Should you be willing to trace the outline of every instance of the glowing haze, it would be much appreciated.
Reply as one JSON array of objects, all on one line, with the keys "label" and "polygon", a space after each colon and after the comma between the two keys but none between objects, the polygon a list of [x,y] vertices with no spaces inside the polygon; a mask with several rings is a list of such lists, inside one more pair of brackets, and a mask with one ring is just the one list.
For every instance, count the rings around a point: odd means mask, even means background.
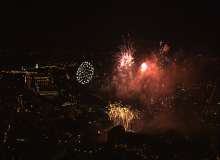
[{"label": "glowing haze", "polygon": [[[194,92],[190,91],[194,87],[193,85],[201,81],[199,74],[200,72],[200,67],[194,61],[193,56],[184,56],[185,52],[175,53],[184,61],[177,61],[169,59],[168,67],[161,64],[159,52],[151,52],[146,54],[140,58],[135,49],[128,45],[123,46],[125,47],[121,47],[117,55],[112,73],[106,80],[105,90],[103,92],[110,100],[122,102],[125,104],[129,104],[129,106],[123,105],[120,103],[115,103],[109,104],[107,113],[114,126],[119,125],[123,125],[126,131],[130,130],[138,132],[153,134],[157,134],[161,132],[172,131],[176,131],[185,135],[192,135],[197,132],[199,132],[203,129],[201,123],[201,108],[204,106],[195,107],[192,99],[196,96]],[[183,54],[184,60],[182,57]]]}]

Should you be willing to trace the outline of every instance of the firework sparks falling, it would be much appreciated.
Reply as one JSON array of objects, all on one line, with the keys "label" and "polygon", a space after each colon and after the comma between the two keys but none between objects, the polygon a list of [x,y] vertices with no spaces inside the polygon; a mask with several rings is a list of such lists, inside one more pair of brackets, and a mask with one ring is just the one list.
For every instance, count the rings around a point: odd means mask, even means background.
[{"label": "firework sparks falling", "polygon": [[111,121],[113,121],[114,125],[120,125],[124,126],[125,130],[129,130],[131,127],[131,123],[136,119],[138,119],[139,115],[137,111],[132,111],[130,108],[130,106],[123,106],[122,104],[118,103],[112,103],[108,105],[110,106],[109,107],[107,113]]}]

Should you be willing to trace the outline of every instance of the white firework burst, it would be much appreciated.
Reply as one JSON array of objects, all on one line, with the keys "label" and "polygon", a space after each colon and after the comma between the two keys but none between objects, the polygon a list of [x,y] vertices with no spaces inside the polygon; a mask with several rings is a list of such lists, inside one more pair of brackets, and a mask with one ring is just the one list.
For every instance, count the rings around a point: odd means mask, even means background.
[{"label": "white firework burst", "polygon": [[76,78],[79,83],[83,85],[87,84],[92,80],[94,73],[94,69],[93,65],[89,62],[86,61],[82,63],[81,64],[78,69],[76,74]]},{"label": "white firework burst", "polygon": [[120,53],[118,59],[118,64],[117,68],[121,71],[123,71],[131,69],[132,65],[133,67],[134,61],[134,56],[133,58],[135,50],[131,44],[126,44],[128,45],[125,45],[121,47],[120,48]]}]

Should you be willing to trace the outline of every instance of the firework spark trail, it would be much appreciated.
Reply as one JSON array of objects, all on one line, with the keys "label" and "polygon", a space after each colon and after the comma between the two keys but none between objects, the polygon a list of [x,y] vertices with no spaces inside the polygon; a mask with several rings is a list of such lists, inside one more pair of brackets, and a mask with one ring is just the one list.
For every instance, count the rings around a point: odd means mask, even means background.
[{"label": "firework spark trail", "polygon": [[118,54],[117,67],[118,71],[126,71],[132,68],[134,63],[134,56],[135,50],[131,42],[128,42],[126,43],[120,47],[120,50]]},{"label": "firework spark trail", "polygon": [[121,70],[126,70],[130,68],[131,68],[134,63],[134,56],[133,58],[134,50],[132,48],[128,48],[124,47],[123,49],[122,47],[120,54],[118,62],[118,69]]},{"label": "firework spark trail", "polygon": [[111,121],[113,121],[114,125],[121,125],[126,129],[124,130],[128,130],[131,129],[131,125],[134,120],[138,119],[139,115],[137,111],[132,111],[130,106],[123,106],[122,104],[118,103],[113,103],[109,104],[109,107],[107,113]]},{"label": "firework spark trail", "polygon": [[134,61],[134,54],[135,50],[131,44],[132,43],[126,43],[125,45],[120,47],[120,51],[117,55],[117,60],[116,65],[114,70],[113,75],[112,83],[116,90],[117,90],[116,93],[118,96],[122,96],[125,95],[126,91],[128,94],[130,86],[129,85],[134,77],[133,72],[135,62]]}]

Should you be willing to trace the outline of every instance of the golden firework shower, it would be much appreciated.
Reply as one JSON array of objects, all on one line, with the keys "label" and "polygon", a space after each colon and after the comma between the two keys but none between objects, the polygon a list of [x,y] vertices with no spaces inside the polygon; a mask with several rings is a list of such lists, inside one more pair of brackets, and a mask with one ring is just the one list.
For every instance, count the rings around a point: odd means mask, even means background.
[{"label": "golden firework shower", "polygon": [[138,111],[131,110],[131,107],[127,105],[123,106],[122,104],[118,103],[110,103],[108,107],[109,107],[107,113],[111,121],[113,121],[114,125],[121,125],[126,129],[124,130],[129,130],[131,129],[131,125],[134,121],[135,120],[139,118],[139,116]]}]

